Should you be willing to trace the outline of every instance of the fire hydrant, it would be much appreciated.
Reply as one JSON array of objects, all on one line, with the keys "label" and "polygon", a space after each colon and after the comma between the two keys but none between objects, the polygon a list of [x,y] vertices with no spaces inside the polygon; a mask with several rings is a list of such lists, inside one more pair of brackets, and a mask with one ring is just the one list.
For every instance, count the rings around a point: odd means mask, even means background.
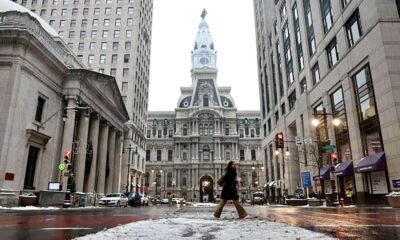
[{"label": "fire hydrant", "polygon": [[342,198],[341,197],[339,201],[340,207],[344,207],[344,199]]}]

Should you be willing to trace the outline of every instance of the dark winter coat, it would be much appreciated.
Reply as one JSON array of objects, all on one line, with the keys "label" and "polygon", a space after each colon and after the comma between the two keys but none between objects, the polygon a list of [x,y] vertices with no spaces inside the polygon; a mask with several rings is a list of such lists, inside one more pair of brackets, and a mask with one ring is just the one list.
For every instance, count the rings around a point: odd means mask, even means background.
[{"label": "dark winter coat", "polygon": [[223,185],[223,189],[221,195],[221,199],[228,200],[238,200],[238,195],[236,185],[236,181],[237,173],[235,169],[228,169],[225,174],[223,180],[224,184]]}]

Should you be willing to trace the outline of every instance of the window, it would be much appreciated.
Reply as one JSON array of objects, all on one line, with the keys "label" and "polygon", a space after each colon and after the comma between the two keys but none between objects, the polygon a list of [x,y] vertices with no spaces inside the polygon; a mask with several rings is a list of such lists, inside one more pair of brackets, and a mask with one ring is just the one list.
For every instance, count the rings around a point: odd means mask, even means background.
[{"label": "window", "polygon": [[116,19],[115,20],[115,26],[120,26],[121,24],[121,20],[122,19],[118,18]]},{"label": "window", "polygon": [[111,8],[107,8],[109,7],[105,8],[105,15],[110,15],[111,13]]},{"label": "window", "polygon": [[112,0],[106,0],[107,5],[108,4],[111,4],[112,2]]},{"label": "window", "polygon": [[63,0],[63,5],[68,5],[68,0]]},{"label": "window", "polygon": [[245,156],[244,151],[242,148],[239,153],[240,157],[239,160],[243,161],[244,159],[245,161]]},{"label": "window", "polygon": [[279,119],[279,111],[276,111],[275,114],[275,123],[277,123]]},{"label": "window", "polygon": [[73,43],[70,42],[67,44],[70,49],[73,49]]},{"label": "window", "polygon": [[307,88],[307,85],[305,77],[302,81],[301,79],[300,86],[300,93],[302,93],[306,92]]},{"label": "window", "polygon": [[205,145],[203,148],[203,160],[210,160],[210,149],[208,145]]},{"label": "window", "polygon": [[146,161],[150,161],[151,154],[150,156],[150,150],[146,150]]},{"label": "window", "polygon": [[107,38],[108,36],[109,31],[107,30],[103,30],[103,35],[102,33],[103,38]]},{"label": "window", "polygon": [[173,137],[173,130],[169,130],[168,133],[169,131],[168,135],[170,139],[171,138]]},{"label": "window", "polygon": [[116,10],[116,14],[118,15],[122,14],[122,7],[117,7]]},{"label": "window", "polygon": [[226,126],[225,127],[225,135],[229,135],[229,125],[228,125]]},{"label": "window", "polygon": [[162,134],[162,132],[163,131],[159,130],[157,132],[157,137],[160,138],[161,138]]},{"label": "window", "polygon": [[230,152],[226,152],[225,154],[226,160],[230,160]]},{"label": "window", "polygon": [[299,68],[299,72],[300,71],[304,69],[304,58],[303,54],[301,36],[300,27],[298,15],[297,3],[295,2],[292,10],[294,25],[295,35],[296,43],[297,55],[297,59]]},{"label": "window", "polygon": [[101,44],[101,48],[102,50],[106,50],[107,48],[107,42],[102,42]]},{"label": "window", "polygon": [[81,39],[85,38],[86,32],[87,31],[80,31],[80,37]]},{"label": "window", "polygon": [[82,27],[86,27],[87,25],[87,19],[82,19],[81,26]]},{"label": "window", "polygon": [[94,15],[99,15],[100,13],[100,9],[99,8],[95,8],[94,11]]},{"label": "window", "polygon": [[60,20],[59,26],[62,27],[64,27],[66,22],[65,20]]},{"label": "window", "polygon": [[57,14],[57,9],[52,9],[51,12],[51,16],[56,16]]},{"label": "window", "polygon": [[[87,16],[89,12],[89,8],[84,8],[83,11],[83,16]],[[96,15],[96,14],[95,13],[95,15]]]},{"label": "window", "polygon": [[312,67],[311,71],[312,69],[313,85],[317,84],[320,80],[319,68],[318,63],[318,62]]},{"label": "window", "polygon": [[78,10],[78,8],[73,8],[72,11],[72,16],[77,16]]},{"label": "window", "polygon": [[84,48],[84,43],[82,42],[80,42],[78,46],[78,50],[83,50]]},{"label": "window", "polygon": [[127,21],[127,25],[129,26],[133,25],[133,19],[132,18],[128,18]]},{"label": "window", "polygon": [[40,122],[42,122],[42,120],[44,109],[45,104],[46,100],[43,97],[39,96],[37,101],[37,105],[35,117],[35,121]]},{"label": "window", "polygon": [[102,54],[100,56],[100,64],[104,64],[106,61],[106,55]]},{"label": "window", "polygon": [[77,58],[80,59],[78,60],[82,62],[83,58],[83,55],[77,55]]},{"label": "window", "polygon": [[133,7],[129,7],[128,10],[128,14],[133,14]]},{"label": "window", "polygon": [[120,30],[114,30],[114,38],[118,38],[120,35]]},{"label": "window", "polygon": [[42,0],[42,5],[45,5],[43,6],[47,5],[48,1],[49,0]]},{"label": "window", "polygon": [[287,114],[286,113],[286,108],[285,103],[282,103],[281,106],[281,115]]},{"label": "window", "polygon": [[111,68],[110,71],[110,75],[115,77],[116,75],[116,68]]},{"label": "window", "polygon": [[127,68],[123,68],[123,77],[128,77],[129,73],[129,69]]},{"label": "window", "polygon": [[58,34],[60,37],[61,38],[65,37],[64,36],[64,31],[59,31]]},{"label": "window", "polygon": [[89,55],[88,58],[88,64],[93,64],[94,62],[94,55]]},{"label": "window", "polygon": [[131,42],[130,41],[126,41],[125,44],[125,50],[127,50],[131,49]]},{"label": "window", "polygon": [[130,54],[124,54],[124,63],[129,63]]},{"label": "window", "polygon": [[373,84],[371,77],[369,65],[367,65],[352,77],[354,85],[356,101],[358,111],[358,115],[364,154],[365,156],[377,153],[383,151],[383,143],[382,143],[379,120],[377,112]]},{"label": "window", "polygon": [[124,93],[128,90],[128,82],[122,82],[121,92]]},{"label": "window", "polygon": [[250,134],[251,138],[254,138],[255,136],[255,130],[254,129],[250,129]]},{"label": "window", "polygon": [[[147,138],[151,138],[151,130],[147,130]],[[150,151],[149,149],[148,151]]]},{"label": "window", "polygon": [[105,71],[105,69],[103,68],[99,68],[99,70],[97,70],[101,73],[104,73]]},{"label": "window", "polygon": [[187,154],[188,153],[184,152],[182,154],[182,160],[187,160]]},{"label": "window", "polygon": [[70,27],[76,27],[76,20],[74,19],[75,20],[71,20],[70,25]]},{"label": "window", "polygon": [[291,110],[295,107],[296,99],[296,92],[295,90],[291,93],[290,94],[288,98],[289,106],[289,110]]},{"label": "window", "polygon": [[336,38],[334,38],[329,44],[326,49],[328,60],[329,68],[331,68],[336,64],[339,59],[339,55],[338,54]]},{"label": "window", "polygon": [[283,2],[280,9],[280,14],[281,22],[283,22],[284,18],[285,18],[287,13],[286,8],[286,3],[284,0]]},{"label": "window", "polygon": [[188,134],[188,128],[186,124],[184,124],[183,127],[183,136],[187,136]]},{"label": "window", "polygon": [[97,30],[93,30],[91,33],[91,38],[96,38],[97,34]]},{"label": "window", "polygon": [[251,160],[256,160],[256,151],[257,150],[253,149],[251,151]]},{"label": "window", "polygon": [[161,161],[161,150],[157,150],[157,161]]},{"label": "window", "polygon": [[316,44],[315,39],[313,26],[313,22],[311,12],[310,0],[304,0],[303,4],[306,23],[307,36],[309,51],[310,56],[311,56],[315,53],[316,49]]},{"label": "window", "polygon": [[104,19],[104,24],[102,24],[106,27],[110,25],[110,19]]},{"label": "window", "polygon": [[244,137],[244,133],[243,129],[239,129],[239,137],[242,138]]},{"label": "window", "polygon": [[40,16],[43,17],[46,15],[46,9],[41,9]]},{"label": "window", "polygon": [[209,105],[209,100],[208,95],[204,95],[203,98],[203,105],[204,107],[208,107]]},{"label": "window", "polygon": [[99,22],[99,20],[97,19],[93,19],[92,21],[92,25],[93,27],[97,27]]},{"label": "window", "polygon": [[341,0],[341,4],[343,9],[346,7],[351,0]]},{"label": "window", "polygon": [[58,0],[53,0],[52,3],[52,5],[57,5],[58,4]]},{"label": "window", "polygon": [[116,64],[117,63],[118,55],[116,54],[112,54],[111,64],[112,62],[112,64]]},{"label": "window", "polygon": [[62,9],[61,16],[66,16],[67,14],[67,9]]},{"label": "window", "polygon": [[126,30],[126,37],[128,38],[132,36],[132,30]]},{"label": "window", "polygon": [[54,29],[55,25],[55,20],[50,20],[49,23],[49,25],[53,27]]},{"label": "window", "polygon": [[360,38],[362,34],[362,30],[361,26],[359,13],[357,9],[345,24],[346,28],[346,31],[349,47],[352,47]]},{"label": "window", "polygon": [[113,49],[116,50],[119,48],[119,42],[113,42]]},{"label": "window", "polygon": [[333,19],[331,11],[331,0],[320,0],[321,10],[322,21],[323,21],[324,32],[327,33],[330,29],[332,27]]}]

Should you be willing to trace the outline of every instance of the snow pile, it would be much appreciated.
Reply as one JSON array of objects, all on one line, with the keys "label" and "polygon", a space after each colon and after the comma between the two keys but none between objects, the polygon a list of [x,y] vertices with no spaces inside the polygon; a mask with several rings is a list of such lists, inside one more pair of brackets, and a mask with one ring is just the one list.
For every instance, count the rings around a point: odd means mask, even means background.
[{"label": "snow pile", "polygon": [[218,205],[214,203],[194,203],[189,206],[194,207],[215,207]]},{"label": "snow pile", "polygon": [[226,240],[241,239],[272,239],[276,240],[283,239],[303,240],[308,239],[313,240],[324,239],[334,239],[323,234],[314,232],[304,229],[287,225],[282,223],[273,222],[254,218],[249,218],[238,220],[236,215],[232,214],[228,216],[224,213],[222,219],[214,219],[210,213],[194,214],[180,214],[175,218],[169,218],[154,220],[141,221],[120,226],[111,229],[81,237],[76,239],[84,240],[129,239],[137,239],[167,240],[171,239],[175,240],[200,239],[222,239]]},{"label": "snow pile", "polygon": [[57,210],[61,208],[53,207],[41,207],[31,206],[15,207],[4,207],[0,206],[0,210]]}]

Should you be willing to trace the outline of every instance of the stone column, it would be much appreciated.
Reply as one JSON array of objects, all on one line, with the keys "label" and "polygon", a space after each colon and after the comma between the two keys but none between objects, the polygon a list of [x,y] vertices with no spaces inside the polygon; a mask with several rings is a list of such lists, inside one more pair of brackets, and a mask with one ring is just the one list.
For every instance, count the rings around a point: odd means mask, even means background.
[{"label": "stone column", "polygon": [[111,193],[112,191],[113,182],[114,174],[114,167],[115,149],[116,133],[115,128],[111,127],[109,131],[108,142],[108,157],[109,175],[107,179],[106,177],[106,193]]},{"label": "stone column", "polygon": [[117,133],[115,148],[114,155],[115,153],[114,160],[114,166],[113,183],[112,192],[120,192],[121,190],[121,177],[122,173],[121,160],[122,154],[121,156],[122,148],[123,134],[120,132]]},{"label": "stone column", "polygon": [[81,192],[83,192],[85,172],[86,155],[87,151],[88,134],[89,126],[89,119],[85,119],[84,113],[81,111],[80,113],[78,137],[77,142],[78,140],[78,150],[76,154],[75,163],[74,161],[75,169],[75,177],[76,191]]},{"label": "stone column", "polygon": [[106,167],[107,149],[108,137],[109,127],[108,123],[102,123],[100,127],[99,151],[98,161],[97,176],[98,178],[96,192],[99,193],[105,193],[105,175]]},{"label": "stone column", "polygon": [[98,147],[99,133],[99,126],[100,120],[97,114],[92,114],[90,121],[91,121],[90,126],[89,141],[92,145],[92,161],[89,175],[88,180],[86,184],[85,192],[94,192],[95,188],[95,181],[97,174],[97,170],[96,172],[97,166]]},{"label": "stone column", "polygon": [[[74,96],[71,96],[67,97],[67,118],[64,124],[63,138],[62,143],[62,156],[60,157],[61,161],[62,164],[64,160],[64,152],[69,150],[72,154],[72,149],[73,137],[75,126],[75,122],[76,112],[73,110],[76,106],[76,102],[77,98]],[[67,188],[68,177],[64,177],[62,171],[60,177],[62,186],[62,190],[66,192]]]}]

